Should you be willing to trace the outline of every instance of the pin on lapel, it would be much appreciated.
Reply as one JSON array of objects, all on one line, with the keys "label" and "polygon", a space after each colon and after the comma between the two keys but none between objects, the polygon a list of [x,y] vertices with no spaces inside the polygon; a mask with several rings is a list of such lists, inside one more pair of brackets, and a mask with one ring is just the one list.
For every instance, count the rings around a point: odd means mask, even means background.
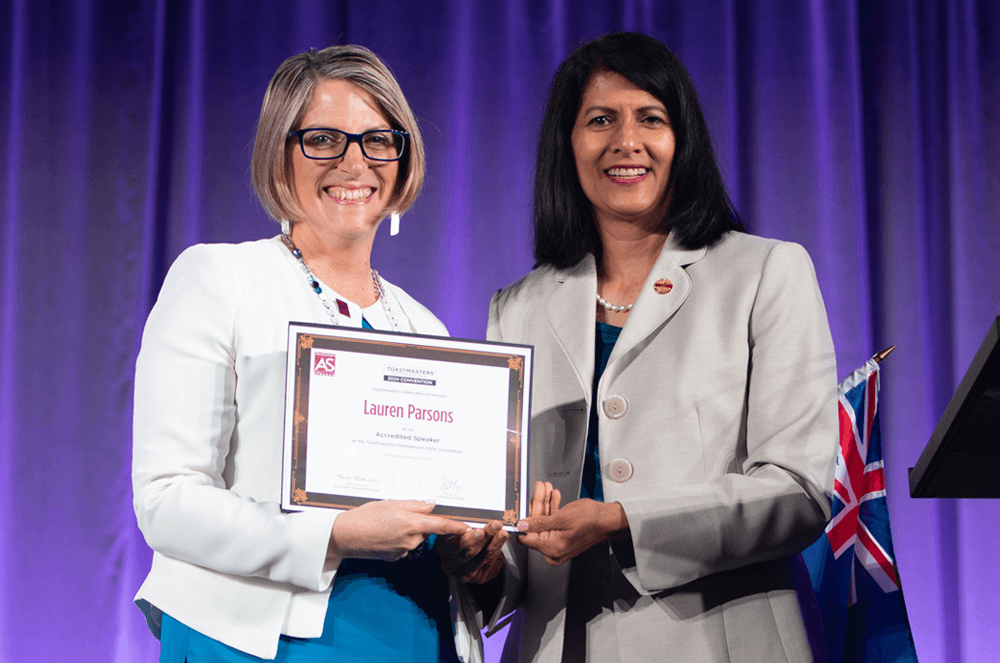
[{"label": "pin on lapel", "polygon": [[654,283],[654,290],[659,294],[666,294],[670,292],[673,288],[673,284],[670,280],[665,278],[661,278]]}]

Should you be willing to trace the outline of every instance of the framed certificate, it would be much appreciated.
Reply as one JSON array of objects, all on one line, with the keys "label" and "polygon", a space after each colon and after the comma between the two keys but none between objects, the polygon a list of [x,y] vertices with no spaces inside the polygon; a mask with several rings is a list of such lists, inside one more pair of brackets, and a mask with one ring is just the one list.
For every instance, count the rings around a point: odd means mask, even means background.
[{"label": "framed certificate", "polygon": [[318,508],[348,509],[378,499],[422,499],[436,502],[433,513],[464,521],[475,527],[497,519],[511,532],[519,519],[526,517],[529,497],[526,493],[532,354],[531,346],[504,344],[297,323],[289,323],[284,436],[282,507],[287,510]]}]

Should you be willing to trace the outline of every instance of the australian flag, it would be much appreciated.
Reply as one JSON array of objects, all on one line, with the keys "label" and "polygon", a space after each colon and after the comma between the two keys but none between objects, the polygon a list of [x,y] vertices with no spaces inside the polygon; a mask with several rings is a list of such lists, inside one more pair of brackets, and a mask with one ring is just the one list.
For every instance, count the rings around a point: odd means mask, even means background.
[{"label": "australian flag", "polygon": [[917,658],[903,600],[899,576],[895,561],[886,500],[885,480],[879,424],[879,364],[874,358],[839,384],[840,447],[837,460],[831,521],[822,536],[802,553],[821,617],[823,634],[811,633],[813,640],[825,642],[828,663],[916,663]]}]

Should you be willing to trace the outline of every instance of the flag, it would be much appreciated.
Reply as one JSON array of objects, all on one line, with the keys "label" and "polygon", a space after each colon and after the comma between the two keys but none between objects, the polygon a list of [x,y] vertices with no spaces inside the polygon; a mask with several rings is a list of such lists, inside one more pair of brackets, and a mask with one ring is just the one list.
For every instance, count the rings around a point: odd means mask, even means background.
[{"label": "flag", "polygon": [[906,613],[892,542],[886,498],[878,400],[879,380],[879,362],[874,357],[839,384],[840,447],[837,459],[831,520],[822,536],[802,553],[822,621],[822,634],[810,633],[812,640],[824,642],[829,663],[916,663],[917,657]]}]

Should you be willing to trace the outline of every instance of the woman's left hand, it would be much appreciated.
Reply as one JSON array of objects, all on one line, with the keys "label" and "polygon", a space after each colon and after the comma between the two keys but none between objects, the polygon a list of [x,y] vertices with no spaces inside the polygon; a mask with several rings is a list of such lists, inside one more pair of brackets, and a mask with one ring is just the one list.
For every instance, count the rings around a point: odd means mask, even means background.
[{"label": "woman's left hand", "polygon": [[[538,482],[533,500],[532,515],[518,523],[518,530],[525,533],[518,538],[520,543],[541,553],[549,564],[555,566],[560,565],[615,534],[628,529],[628,522],[623,507],[617,502],[605,503],[586,498],[576,500],[559,509],[559,492],[549,485]],[[544,509],[537,509],[535,504],[546,504]],[[547,513],[551,515],[534,515],[537,513]]]},{"label": "woman's left hand", "polygon": [[460,536],[443,536],[436,546],[442,561],[442,567],[445,572],[459,578],[464,582],[471,582],[481,584],[489,581],[498,574],[504,563],[502,548],[509,536],[498,521],[492,521],[480,529],[470,529]]}]

